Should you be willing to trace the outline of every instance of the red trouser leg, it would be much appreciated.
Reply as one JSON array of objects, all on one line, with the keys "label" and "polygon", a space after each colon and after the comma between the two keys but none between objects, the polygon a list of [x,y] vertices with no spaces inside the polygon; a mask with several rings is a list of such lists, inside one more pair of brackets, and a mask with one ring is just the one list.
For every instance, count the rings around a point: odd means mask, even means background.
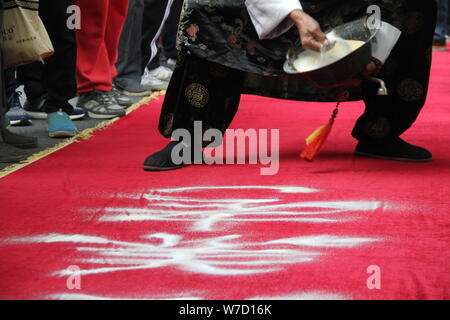
[{"label": "red trouser leg", "polygon": [[112,80],[116,74],[115,63],[117,59],[117,51],[121,30],[125,20],[128,4],[128,0],[77,0],[76,2],[81,10],[81,29],[77,31],[77,80],[78,92],[81,94],[95,90],[110,91],[112,87]]}]

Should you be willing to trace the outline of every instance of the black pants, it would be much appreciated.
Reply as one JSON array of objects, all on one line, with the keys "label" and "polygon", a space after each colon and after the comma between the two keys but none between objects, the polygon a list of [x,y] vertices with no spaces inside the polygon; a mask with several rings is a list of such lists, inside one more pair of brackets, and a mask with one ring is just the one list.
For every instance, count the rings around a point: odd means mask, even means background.
[{"label": "black pants", "polygon": [[129,5],[127,17],[124,24],[119,42],[118,53],[118,60],[116,64],[117,71],[117,75],[115,79],[116,82],[125,87],[130,83],[140,83],[142,74],[141,67],[141,62],[142,58],[140,45],[142,36],[144,7],[144,0],[129,0]]},{"label": "black pants", "polygon": [[163,25],[168,16],[166,16],[166,12],[171,9],[174,0],[144,0],[145,4],[144,13],[144,20],[142,32],[141,53],[142,51],[141,72],[143,73],[148,64],[156,57],[158,51],[157,46],[157,41],[163,30]]},{"label": "black pants", "polygon": [[183,0],[174,0],[170,14],[167,21],[164,26],[163,32],[161,38],[165,56],[169,59],[176,59],[177,57],[176,45],[176,41],[179,23],[181,11],[183,3]]},{"label": "black pants", "polygon": [[[183,0],[174,0],[169,17],[165,23],[161,36],[161,48],[163,49],[164,55],[167,59],[177,59],[176,41],[179,23]],[[158,50],[157,54],[147,66],[149,70],[155,69],[160,66],[161,56],[161,50]]]},{"label": "black pants", "polygon": [[68,29],[66,24],[68,16],[66,12],[68,7],[72,4],[72,0],[40,0],[39,14],[46,28],[55,49],[55,54],[45,60],[45,64],[37,62],[18,68],[18,80],[25,86],[24,91],[30,101],[46,96],[46,101],[44,107],[45,112],[50,113],[58,111],[60,109],[70,114],[73,112],[73,108],[67,101],[76,96],[76,51],[75,30]]},{"label": "black pants", "polygon": [[119,44],[119,54],[118,61],[116,65],[118,74],[114,80],[120,85],[125,86],[129,83],[136,82],[140,83],[143,72],[151,60],[159,66],[158,55],[157,41],[163,30],[163,26],[168,17],[166,13],[171,7],[174,0],[130,0],[129,5],[128,14],[122,32]]},{"label": "black pants", "polygon": [[4,76],[3,67],[3,59],[1,49],[0,51],[0,71],[1,69],[0,76],[0,92],[1,90],[0,99],[0,130],[3,129],[4,122],[4,118],[7,111],[6,107],[5,90]]},{"label": "black pants", "polygon": [[4,71],[4,76],[6,105],[7,112],[13,106],[15,97],[16,89],[18,88],[19,84],[18,80],[17,79],[16,68],[9,68],[5,70]]}]

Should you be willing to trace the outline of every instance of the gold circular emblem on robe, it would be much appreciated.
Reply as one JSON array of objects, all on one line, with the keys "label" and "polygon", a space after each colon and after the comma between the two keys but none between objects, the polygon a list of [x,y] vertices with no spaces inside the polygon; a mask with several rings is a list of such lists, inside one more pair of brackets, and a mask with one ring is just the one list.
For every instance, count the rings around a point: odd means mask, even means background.
[{"label": "gold circular emblem on robe", "polygon": [[397,93],[400,98],[404,101],[409,102],[414,102],[419,100],[423,97],[424,93],[424,88],[423,86],[420,82],[413,79],[406,79],[399,84],[397,88]]},{"label": "gold circular emblem on robe", "polygon": [[204,86],[198,83],[195,83],[188,85],[185,91],[185,96],[188,102],[192,105],[197,108],[204,108],[207,104],[209,101],[209,93],[208,89]]}]

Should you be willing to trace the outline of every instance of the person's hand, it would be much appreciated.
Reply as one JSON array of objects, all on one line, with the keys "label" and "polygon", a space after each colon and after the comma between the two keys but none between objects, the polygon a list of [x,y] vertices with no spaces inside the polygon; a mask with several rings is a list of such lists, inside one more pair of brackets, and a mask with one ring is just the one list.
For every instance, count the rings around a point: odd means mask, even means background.
[{"label": "person's hand", "polygon": [[320,51],[326,41],[328,41],[326,35],[323,33],[319,24],[316,20],[302,10],[295,10],[289,14],[289,18],[293,21],[297,28],[299,32],[302,46],[307,50]]}]

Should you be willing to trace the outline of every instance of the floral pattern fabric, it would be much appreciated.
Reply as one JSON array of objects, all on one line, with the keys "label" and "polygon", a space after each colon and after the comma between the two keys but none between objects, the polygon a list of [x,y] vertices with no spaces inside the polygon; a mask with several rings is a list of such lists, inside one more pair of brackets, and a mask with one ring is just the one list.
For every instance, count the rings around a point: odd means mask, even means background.
[{"label": "floral pattern fabric", "polygon": [[359,88],[320,89],[310,85],[302,77],[283,74],[282,67],[287,49],[298,40],[298,32],[294,27],[283,36],[272,40],[259,40],[245,6],[245,0],[186,0],[180,24],[178,64],[167,93],[160,120],[160,132],[168,138],[176,128],[190,128],[194,120],[202,120],[208,127],[225,130],[237,112],[240,94],[247,93],[278,98],[305,101],[365,100],[366,111],[357,122],[352,135],[358,139],[382,139],[400,135],[413,124],[424,104],[427,94],[431,63],[431,47],[437,12],[436,1],[380,0],[376,1],[362,0],[302,0],[303,9],[318,20],[324,30],[364,16],[369,5],[376,4],[382,8],[382,19],[402,30],[402,35],[378,76],[385,81],[390,93],[387,97],[376,96],[376,88],[369,85]]}]

